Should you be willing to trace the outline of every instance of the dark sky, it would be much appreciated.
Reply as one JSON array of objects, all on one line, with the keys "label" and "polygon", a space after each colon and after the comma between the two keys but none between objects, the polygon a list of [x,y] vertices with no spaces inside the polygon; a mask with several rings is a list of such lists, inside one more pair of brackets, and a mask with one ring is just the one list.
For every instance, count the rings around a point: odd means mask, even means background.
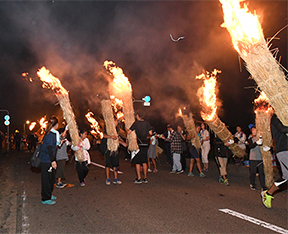
[{"label": "dark sky", "polygon": [[[9,109],[11,117],[11,130],[22,128],[27,119],[34,121],[45,115],[49,116],[53,114],[61,115],[61,111],[51,90],[42,89],[41,84],[36,75],[36,71],[44,65],[57,77],[61,80],[63,85],[70,93],[70,98],[80,127],[85,125],[84,115],[89,108],[97,117],[101,114],[100,99],[107,97],[107,80],[109,76],[103,67],[104,60],[113,60],[129,78],[133,88],[133,97],[140,99],[148,94],[152,97],[151,107],[145,107],[147,118],[158,131],[163,131],[165,124],[175,122],[175,115],[180,107],[189,106],[196,119],[200,121],[200,107],[196,92],[203,82],[195,79],[203,70],[212,71],[215,67],[223,72],[218,76],[219,88],[218,98],[223,104],[217,113],[222,121],[231,127],[231,131],[235,132],[235,126],[240,123],[246,131],[248,124],[254,121],[253,106],[252,102],[257,95],[254,89],[256,85],[245,69],[244,62],[241,60],[241,72],[237,53],[232,46],[229,32],[220,26],[223,22],[223,15],[221,5],[217,0],[212,1],[49,1],[0,1],[0,23],[1,27],[0,46],[0,70],[1,74],[0,109]],[[266,39],[272,36],[287,24],[287,1],[255,1],[250,1],[249,8],[259,14]],[[273,41],[271,49],[279,48],[277,59],[281,58],[281,64],[287,68],[287,28],[278,34],[278,39]],[[21,77],[22,72],[28,72],[35,82],[26,81]],[[186,38],[176,43],[171,40],[169,34],[176,38],[182,35]],[[142,104],[136,103],[135,109],[142,108]],[[0,129],[6,131],[2,122]],[[0,113],[1,120],[5,113]]]}]

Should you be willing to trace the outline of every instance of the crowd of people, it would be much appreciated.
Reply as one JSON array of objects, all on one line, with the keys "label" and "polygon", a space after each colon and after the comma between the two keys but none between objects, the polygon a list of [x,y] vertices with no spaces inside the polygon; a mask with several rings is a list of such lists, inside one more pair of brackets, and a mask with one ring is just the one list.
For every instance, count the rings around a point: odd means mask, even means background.
[{"label": "crowd of people", "polygon": [[[170,174],[181,174],[186,171],[188,177],[194,177],[195,171],[197,170],[200,177],[205,178],[205,174],[209,169],[209,155],[213,154],[219,170],[219,183],[224,185],[229,186],[227,167],[229,159],[234,159],[235,163],[240,165],[243,159],[238,159],[229,149],[230,144],[236,143],[242,149],[246,151],[249,158],[250,186],[251,190],[256,190],[256,178],[259,177],[261,189],[262,201],[267,208],[271,208],[272,195],[279,189],[283,188],[287,185],[288,171],[287,173],[288,157],[288,127],[283,125],[275,114],[271,122],[272,135],[275,142],[274,151],[279,162],[281,174],[281,179],[275,182],[272,187],[267,190],[265,183],[265,176],[263,160],[261,149],[263,142],[262,138],[257,134],[257,130],[254,124],[250,124],[249,127],[251,134],[247,137],[240,126],[237,126],[233,141],[224,142],[217,136],[207,129],[205,124],[196,125],[196,130],[197,134],[193,135],[189,134],[181,124],[174,126],[168,123],[166,131],[161,134],[157,134],[148,121],[144,120],[144,113],[140,110],[135,113],[136,120],[129,129],[125,128],[125,125],[119,127],[119,122],[115,118],[115,127],[118,134],[115,136],[109,135],[104,131],[103,138],[98,148],[100,153],[104,155],[105,165],[106,185],[115,184],[122,184],[118,177],[119,159],[119,150],[112,152],[108,150],[107,143],[107,139],[118,140],[122,148],[127,148],[128,144],[127,139],[129,134],[135,131],[137,138],[138,150],[126,154],[125,159],[130,158],[132,164],[135,164],[136,179],[134,181],[135,184],[148,183],[148,173],[158,173],[157,161],[157,149],[160,140],[165,149],[166,159],[167,163],[171,166]],[[67,135],[69,131],[68,127],[58,129],[58,120],[54,115],[50,119],[42,141],[41,156],[41,192],[43,204],[55,204],[56,197],[52,195],[55,182],[57,188],[63,188],[67,185],[62,181],[65,179],[65,167],[66,163],[69,159],[67,152],[68,146],[71,146],[72,152],[75,152],[75,162],[80,186],[85,186],[85,179],[89,171],[90,158],[89,151],[91,144],[91,139],[88,139],[88,132],[85,130],[79,130],[80,141],[78,145],[74,145],[68,140]],[[27,149],[31,151],[36,147],[38,140],[37,136],[31,132],[26,139]],[[19,132],[15,132],[12,138],[16,150],[21,150],[21,142],[23,142]],[[201,149],[192,143],[194,138],[200,141],[201,145]],[[5,135],[0,132],[0,140],[5,141]],[[110,170],[111,166],[114,179],[110,181]],[[78,151],[82,152],[84,158],[79,158]],[[188,160],[189,166],[185,165]],[[272,147],[266,150],[273,150]],[[195,163],[196,165],[196,170],[194,168]]]}]

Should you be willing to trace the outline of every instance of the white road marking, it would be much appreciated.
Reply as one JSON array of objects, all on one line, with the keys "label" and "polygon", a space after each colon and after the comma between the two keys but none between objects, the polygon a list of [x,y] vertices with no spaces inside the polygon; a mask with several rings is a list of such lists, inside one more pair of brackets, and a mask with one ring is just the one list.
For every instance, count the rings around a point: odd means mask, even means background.
[{"label": "white road marking", "polygon": [[29,233],[29,229],[30,225],[29,222],[29,218],[26,214],[26,203],[27,195],[26,197],[26,192],[24,189],[22,196],[21,194],[22,202],[22,210],[21,208],[22,214],[22,222],[21,227],[22,225],[21,232],[22,233]]},{"label": "white road marking", "polygon": [[[103,165],[92,162],[90,163],[101,168],[105,169],[105,165],[104,167]],[[122,174],[124,173],[120,171],[116,171],[119,173],[117,174]],[[114,171],[111,169],[110,167],[110,171]]]},{"label": "white road marking", "polygon": [[288,234],[288,230],[277,226],[266,222],[240,213],[229,209],[220,209],[218,210],[223,212],[239,218],[250,222],[263,227],[279,233],[286,234]]}]

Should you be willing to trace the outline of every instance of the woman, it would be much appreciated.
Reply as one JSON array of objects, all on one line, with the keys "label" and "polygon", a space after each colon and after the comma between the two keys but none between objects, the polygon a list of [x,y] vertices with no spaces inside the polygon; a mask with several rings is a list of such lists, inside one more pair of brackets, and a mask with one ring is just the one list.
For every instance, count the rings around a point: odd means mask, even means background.
[{"label": "woman", "polygon": [[60,142],[59,132],[57,131],[58,127],[58,119],[54,116],[52,116],[49,121],[46,129],[40,154],[41,156],[41,188],[42,204],[52,205],[56,203],[56,197],[52,195],[54,185],[55,181],[55,171],[57,167],[56,160],[55,162],[56,147]]},{"label": "woman", "polygon": [[80,150],[82,151],[85,159],[81,162],[79,162],[75,153],[76,168],[81,187],[85,186],[85,179],[87,175],[89,170],[88,165],[89,164],[91,163],[90,156],[88,152],[88,151],[90,148],[90,143],[87,137],[87,131],[85,130],[80,130],[80,141],[77,147],[73,145],[72,144],[71,149],[75,151]]},{"label": "woman", "polygon": [[202,158],[202,162],[204,166],[203,170],[206,171],[208,171],[208,166],[209,162],[208,160],[208,156],[210,149],[210,135],[208,131],[206,128],[204,123],[202,123],[201,126],[201,132],[200,130],[201,138],[201,148]]},{"label": "woman", "polygon": [[151,137],[150,138],[150,143],[147,154],[148,154],[148,172],[152,172],[151,167],[150,158],[153,164],[154,168],[153,172],[155,173],[158,172],[157,168],[156,159],[155,161],[156,157],[156,143],[157,145],[156,133],[154,130],[153,133]]},{"label": "woman", "polygon": [[56,156],[57,168],[57,172],[56,170],[57,175],[57,179],[56,188],[63,188],[67,185],[61,181],[61,180],[65,178],[65,171],[66,161],[70,160],[69,159],[67,152],[67,146],[71,144],[67,139],[66,137],[67,135],[67,126],[64,130],[64,128],[60,128],[59,131],[60,137],[60,141],[61,143],[59,144]]}]

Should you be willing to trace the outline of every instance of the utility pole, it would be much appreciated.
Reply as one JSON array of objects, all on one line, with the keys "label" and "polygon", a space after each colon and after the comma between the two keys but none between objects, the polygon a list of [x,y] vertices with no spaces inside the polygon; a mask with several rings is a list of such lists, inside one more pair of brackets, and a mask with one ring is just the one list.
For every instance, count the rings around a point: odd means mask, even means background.
[{"label": "utility pole", "polygon": [[9,119],[10,121],[9,111],[4,109],[0,109],[0,112],[6,112],[7,114],[4,118],[5,122],[4,120],[4,124],[7,126],[7,152],[9,152],[9,127],[10,123]]}]

